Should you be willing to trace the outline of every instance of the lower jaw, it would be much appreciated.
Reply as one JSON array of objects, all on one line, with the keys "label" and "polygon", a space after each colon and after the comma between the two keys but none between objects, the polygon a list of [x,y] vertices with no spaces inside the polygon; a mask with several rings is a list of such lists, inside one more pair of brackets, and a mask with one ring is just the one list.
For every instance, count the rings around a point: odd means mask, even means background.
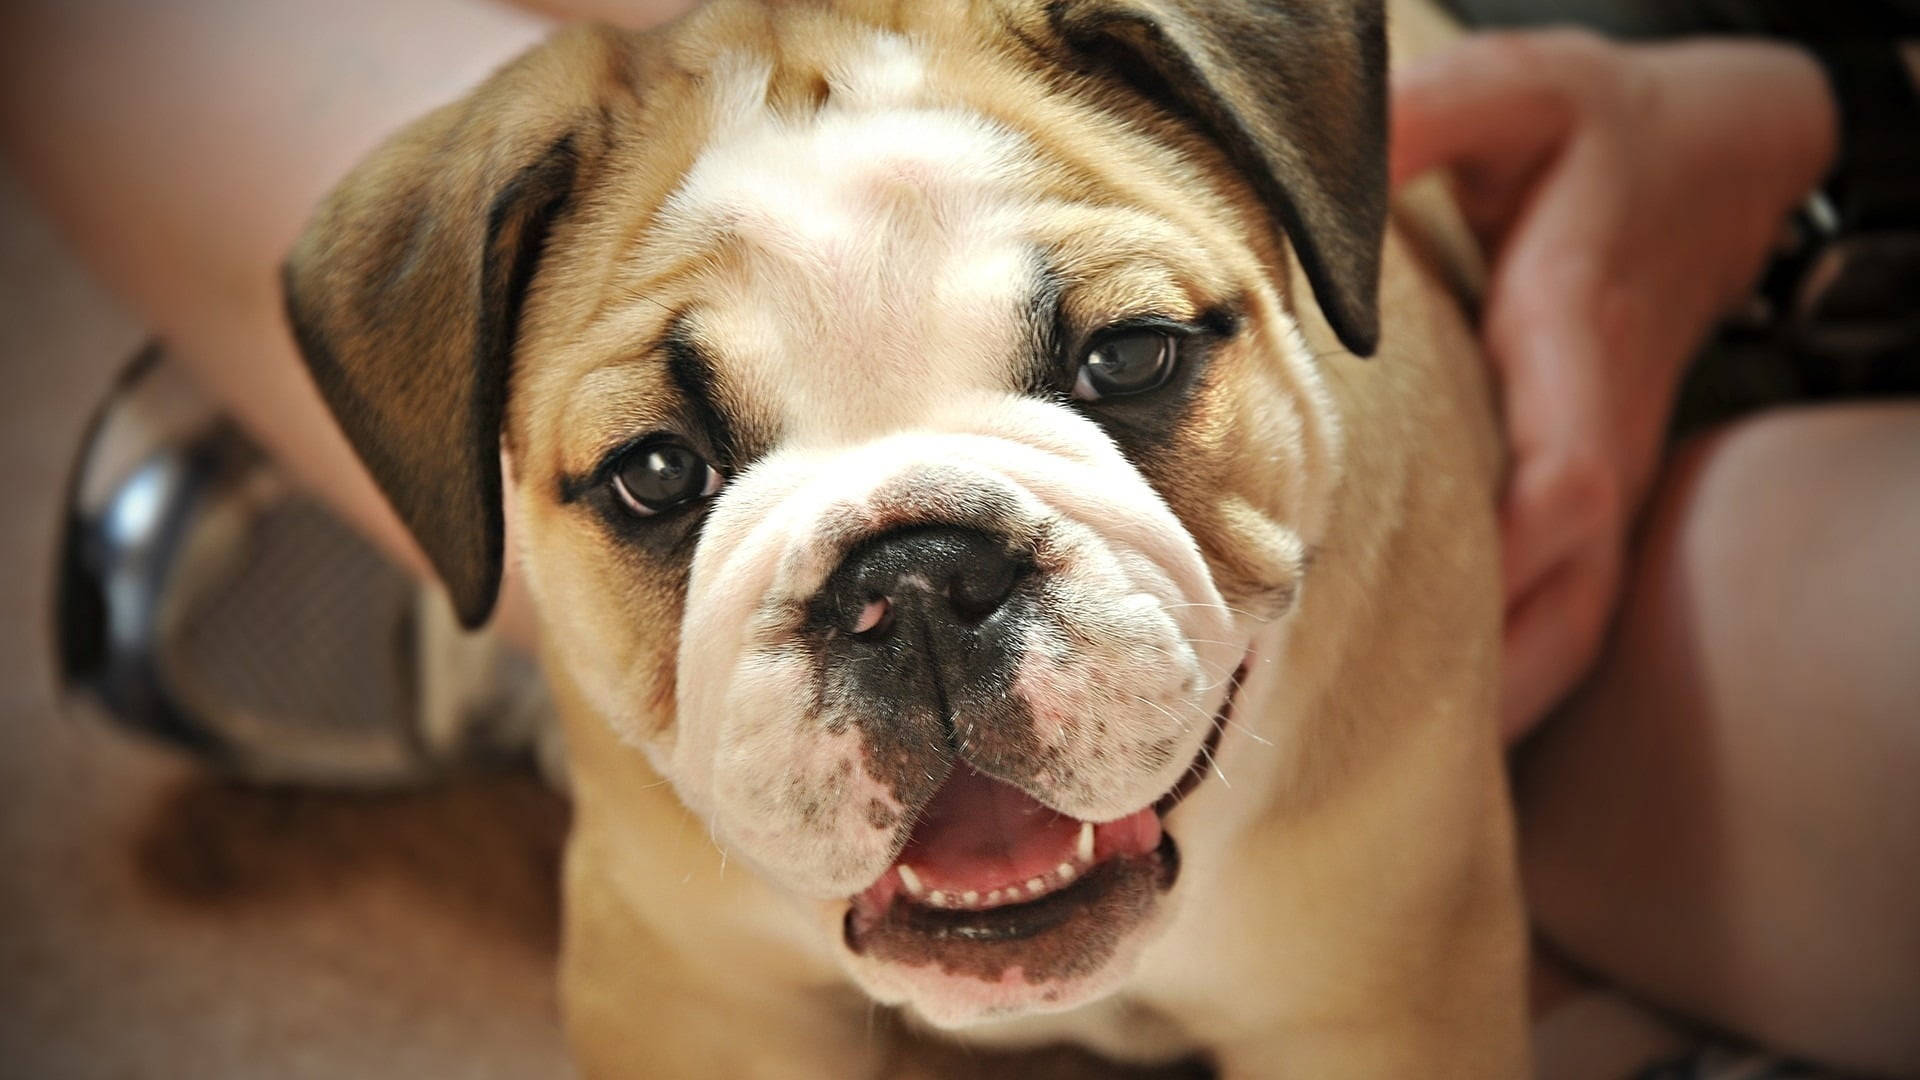
[{"label": "lower jaw", "polygon": [[[1144,854],[1113,856],[1087,870],[1073,883],[1036,900],[982,910],[941,910],[899,900],[879,919],[865,919],[850,909],[844,922],[847,945],[856,955],[904,954],[932,955],[941,948],[990,947],[1018,945],[1023,949],[1073,930],[1074,924],[1137,907],[1125,898],[1162,892],[1171,887],[1179,873],[1178,847],[1164,831],[1157,849]],[[958,969],[970,965],[947,960],[942,952],[941,966]],[[1010,960],[996,956],[994,965],[1005,968]]]},{"label": "lower jaw", "polygon": [[[911,1002],[923,1018],[941,1027],[956,1027],[1008,1016],[1064,1011],[1104,995],[1131,972],[1131,957],[1146,941],[1180,869],[1179,845],[1162,827],[1158,847],[1143,853],[1112,856],[1084,871],[1072,884],[1033,901],[980,911],[931,909],[900,897],[878,916],[848,909],[843,922],[843,939],[875,997],[894,1003]],[[1192,769],[1153,808],[1162,820],[1202,779],[1216,751],[1246,669],[1244,662]]]},{"label": "lower jaw", "polygon": [[883,1001],[911,1002],[924,1019],[940,1027],[958,1027],[1003,1017],[1062,1011],[1099,997],[1130,969],[1129,956],[1147,938],[1165,893],[1179,876],[1178,845],[1163,832],[1159,848],[1145,854],[1113,857],[1091,868],[1072,885],[1034,901],[985,911],[939,911],[900,901],[884,917],[868,922],[849,912],[844,928],[846,943],[871,990]]}]

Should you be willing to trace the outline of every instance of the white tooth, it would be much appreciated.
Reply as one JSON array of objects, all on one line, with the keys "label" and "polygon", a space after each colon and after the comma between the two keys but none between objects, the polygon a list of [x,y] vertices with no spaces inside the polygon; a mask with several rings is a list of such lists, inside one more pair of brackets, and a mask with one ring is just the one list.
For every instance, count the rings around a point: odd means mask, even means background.
[{"label": "white tooth", "polygon": [[1056,874],[1062,883],[1068,882],[1072,880],[1075,874],[1075,870],[1071,863],[1063,862],[1056,868]]},{"label": "white tooth", "polygon": [[946,906],[946,897],[943,891],[935,890],[929,894],[927,898],[930,904],[937,907],[942,907]]},{"label": "white tooth", "polygon": [[1002,895],[1002,890],[995,889],[989,893],[988,900],[988,904],[998,904]]},{"label": "white tooth", "polygon": [[1084,864],[1091,864],[1094,858],[1095,846],[1095,826],[1090,822],[1082,822],[1078,837],[1076,855],[1079,861]]},{"label": "white tooth", "polygon": [[963,904],[969,907],[976,905],[979,899],[979,894],[975,891],[970,890],[963,893],[961,899]]},{"label": "white tooth", "polygon": [[923,894],[923,887],[916,873],[906,864],[902,863],[897,866],[897,873],[903,885],[911,896],[918,897]]},{"label": "white tooth", "polygon": [[1043,884],[1040,878],[1031,878],[1026,884],[1027,891],[1032,895],[1037,896],[1043,891]]}]

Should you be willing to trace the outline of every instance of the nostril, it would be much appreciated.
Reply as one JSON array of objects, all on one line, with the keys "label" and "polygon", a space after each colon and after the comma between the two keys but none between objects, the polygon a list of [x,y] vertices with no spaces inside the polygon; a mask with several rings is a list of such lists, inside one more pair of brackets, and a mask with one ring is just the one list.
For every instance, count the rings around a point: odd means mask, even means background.
[{"label": "nostril", "polygon": [[881,637],[891,628],[893,622],[891,601],[884,597],[876,597],[868,600],[862,609],[850,631],[855,637]]},{"label": "nostril", "polygon": [[999,609],[1010,595],[1019,576],[1019,567],[1010,561],[997,560],[969,567],[970,573],[956,574],[948,583],[948,599],[955,612],[968,623],[979,623]]},{"label": "nostril", "polygon": [[980,627],[1007,603],[1022,580],[1034,573],[1034,565],[1001,536],[953,526],[915,526],[871,537],[847,553],[808,604],[811,625],[821,631],[873,646],[905,635],[917,642],[926,634],[941,635]]}]

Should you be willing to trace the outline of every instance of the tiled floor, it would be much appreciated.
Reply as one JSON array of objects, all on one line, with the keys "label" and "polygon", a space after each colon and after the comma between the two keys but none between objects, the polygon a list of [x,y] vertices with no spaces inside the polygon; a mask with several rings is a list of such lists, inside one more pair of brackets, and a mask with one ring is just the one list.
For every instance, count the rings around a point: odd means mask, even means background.
[{"label": "tiled floor", "polygon": [[45,629],[57,510],[68,464],[89,410],[141,337],[141,329],[85,278],[11,178],[0,172],[0,555],[0,747],[0,1075],[9,1078],[538,1077],[562,1075],[551,974],[555,935],[554,867],[565,813],[558,801],[532,781],[507,777],[403,798],[239,790],[208,781],[168,755],[56,707]]}]

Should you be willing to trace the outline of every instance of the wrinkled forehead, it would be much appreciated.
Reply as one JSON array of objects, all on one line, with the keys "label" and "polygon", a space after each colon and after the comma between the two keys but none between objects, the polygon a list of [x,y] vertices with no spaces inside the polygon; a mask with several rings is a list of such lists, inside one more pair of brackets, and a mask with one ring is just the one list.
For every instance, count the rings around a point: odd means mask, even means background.
[{"label": "wrinkled forehead", "polygon": [[825,77],[827,103],[801,118],[768,106],[769,67],[744,53],[719,65],[710,142],[663,208],[649,243],[658,250],[700,252],[701,265],[678,330],[719,362],[738,399],[778,414],[756,417],[790,445],[868,436],[908,423],[935,402],[960,394],[1011,390],[1031,336],[1032,308],[1045,265],[1032,230],[1032,158],[1021,136],[965,108],[940,102],[930,89],[926,59],[908,40],[876,31]]},{"label": "wrinkled forehead", "polygon": [[560,458],[559,472],[590,473],[597,457],[649,428],[678,431],[690,420],[724,428],[746,460],[775,448],[833,448],[935,423],[939,412],[1033,391],[1070,325],[1085,328],[1143,314],[1187,320],[1228,298],[1244,273],[1230,245],[1202,243],[1209,227],[1188,186],[1174,191],[1138,167],[1149,146],[1116,143],[1112,128],[1083,131],[1021,111],[1046,98],[1016,72],[890,31],[862,27],[824,58],[782,57],[778,68],[756,44],[715,49],[659,122],[692,138],[679,165],[663,165],[658,152],[634,158],[647,184],[620,175],[605,183],[603,218],[583,227],[595,254],[578,256],[580,298],[542,305],[536,337],[553,361],[517,369],[516,410],[537,431],[559,425]]}]

